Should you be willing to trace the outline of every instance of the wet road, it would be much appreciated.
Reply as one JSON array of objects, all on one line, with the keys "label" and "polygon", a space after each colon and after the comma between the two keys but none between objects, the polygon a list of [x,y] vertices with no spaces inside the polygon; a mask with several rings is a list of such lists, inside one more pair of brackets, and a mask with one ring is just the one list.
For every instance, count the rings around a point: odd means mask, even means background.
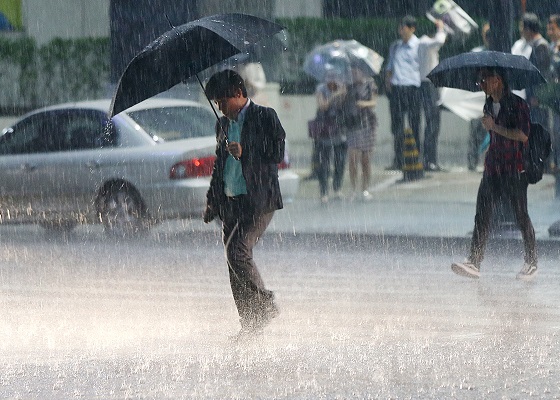
[{"label": "wet road", "polygon": [[491,248],[479,282],[452,275],[449,263],[464,256],[463,245],[433,241],[366,241],[322,236],[288,237],[268,234],[254,252],[267,286],[276,292],[281,314],[265,331],[264,336],[243,346],[232,345],[227,338],[239,329],[231,295],[219,236],[215,232],[195,233],[187,222],[181,229],[157,229],[145,239],[129,241],[107,240],[98,227],[81,228],[69,237],[55,237],[33,227],[0,227],[0,398],[27,399],[79,398],[83,399],[166,398],[237,399],[282,398],[296,399],[373,398],[560,398],[560,303],[558,250],[549,249],[541,256],[540,273],[532,284],[515,281],[521,258],[519,247]]}]

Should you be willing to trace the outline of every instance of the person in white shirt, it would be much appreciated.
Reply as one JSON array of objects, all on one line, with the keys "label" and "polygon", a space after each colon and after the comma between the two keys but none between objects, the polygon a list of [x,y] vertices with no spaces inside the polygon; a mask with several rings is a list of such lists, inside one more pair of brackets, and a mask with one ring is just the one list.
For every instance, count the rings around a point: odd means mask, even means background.
[{"label": "person in white shirt", "polygon": [[[483,126],[480,118],[475,118],[470,121],[470,130],[467,155],[467,164],[470,171],[475,171],[478,165],[480,156],[486,146],[482,146],[488,134],[486,130]],[[471,52],[478,52],[490,50],[490,24],[487,22],[482,25],[481,32],[481,36],[483,44],[472,49]]]},{"label": "person in white shirt", "polygon": [[[512,54],[521,55],[530,60],[541,72],[546,77],[548,77],[550,65],[550,53],[548,43],[540,33],[541,25],[540,21],[537,15],[533,13],[525,13],[522,18],[519,27],[521,35],[520,39],[514,43],[511,50]],[[526,99],[531,109],[531,121],[540,123],[545,129],[549,129],[548,116],[548,110],[541,106],[536,91],[536,87],[529,87],[520,92],[514,91],[514,93]]]},{"label": "person in white shirt", "polygon": [[386,67],[385,82],[386,93],[390,101],[391,129],[394,139],[394,160],[392,165],[386,168],[392,170],[401,170],[404,164],[403,150],[404,146],[404,117],[408,116],[409,125],[413,132],[418,148],[420,148],[419,134],[421,114],[419,105],[420,101],[420,86],[421,82],[418,58],[418,50],[419,38],[415,35],[416,25],[416,19],[411,16],[404,16],[399,24],[399,34],[401,39],[396,41],[390,46],[388,62]]},{"label": "person in white shirt", "polygon": [[[530,45],[532,50],[529,59],[541,72],[545,78],[549,78],[549,72],[551,61],[551,56],[548,41],[540,34],[541,24],[537,15],[533,13],[525,13],[522,19],[523,29],[522,34],[525,39]],[[548,109],[541,105],[537,94],[538,88],[534,86],[526,88],[527,100],[531,108],[531,121],[540,123],[545,129],[549,129],[549,116]]]},{"label": "person in white shirt", "polygon": [[[531,44],[527,41],[523,35],[523,23],[520,21],[518,26],[520,34],[520,38],[513,44],[511,50],[511,54],[520,55],[528,59],[530,58],[532,50]],[[513,90],[512,92],[526,100],[526,93],[525,88],[521,90]]]},{"label": "person in white shirt", "polygon": [[439,105],[439,91],[427,77],[428,73],[439,64],[439,51],[445,42],[447,37],[444,27],[443,21],[436,19],[435,24],[437,30],[434,36],[423,35],[419,38],[418,51],[418,57],[421,80],[420,92],[425,121],[423,155],[424,169],[430,171],[440,171],[442,170],[438,163],[437,154],[437,147],[440,128],[440,123],[441,117]]}]

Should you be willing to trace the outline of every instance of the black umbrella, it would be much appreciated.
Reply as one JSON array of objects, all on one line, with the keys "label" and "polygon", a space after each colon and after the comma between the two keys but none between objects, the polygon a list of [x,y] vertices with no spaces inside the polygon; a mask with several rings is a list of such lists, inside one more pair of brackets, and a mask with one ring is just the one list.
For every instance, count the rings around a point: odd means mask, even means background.
[{"label": "black umbrella", "polygon": [[538,70],[526,57],[495,51],[483,51],[479,52],[471,52],[463,53],[443,60],[426,76],[433,82],[435,86],[461,89],[475,92],[481,90],[477,84],[478,74],[481,68],[501,68],[505,73],[505,77],[510,89],[522,89],[532,86],[547,82]]},{"label": "black umbrella", "polygon": [[110,117],[150,97],[167,90],[206,69],[232,56],[249,50],[260,40],[274,35],[285,28],[268,20],[250,15],[233,13],[205,17],[173,28],[156,39],[133,58],[126,68],[119,81],[110,109]]}]

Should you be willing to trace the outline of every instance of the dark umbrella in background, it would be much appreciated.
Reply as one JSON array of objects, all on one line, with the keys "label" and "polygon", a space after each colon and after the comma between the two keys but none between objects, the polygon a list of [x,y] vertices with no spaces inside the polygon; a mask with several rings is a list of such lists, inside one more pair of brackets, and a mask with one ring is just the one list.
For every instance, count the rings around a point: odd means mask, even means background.
[{"label": "dark umbrella in background", "polygon": [[178,84],[194,76],[210,67],[235,55],[248,51],[260,40],[274,35],[284,29],[281,25],[250,15],[233,13],[208,16],[173,28],[159,37],[133,58],[124,71],[118,83],[109,112],[111,117],[128,108],[148,98],[165,91]]},{"label": "dark umbrella in background", "polygon": [[348,82],[352,81],[351,67],[359,68],[366,76],[375,76],[379,74],[384,60],[379,54],[355,40],[336,40],[316,47],[306,55],[303,68],[305,72],[320,82],[324,82],[327,75],[336,75],[341,81]]},{"label": "dark umbrella in background", "polygon": [[480,52],[471,52],[463,53],[443,60],[426,76],[438,87],[447,87],[466,90],[474,92],[479,91],[480,87],[477,84],[478,74],[481,68],[499,68],[504,71],[506,80],[510,89],[523,89],[527,87],[539,85],[547,82],[540,72],[526,57],[495,51],[482,51]]},{"label": "dark umbrella in background", "polygon": [[549,107],[556,113],[560,114],[560,83],[553,82],[542,86],[538,89],[537,94],[541,102]]}]

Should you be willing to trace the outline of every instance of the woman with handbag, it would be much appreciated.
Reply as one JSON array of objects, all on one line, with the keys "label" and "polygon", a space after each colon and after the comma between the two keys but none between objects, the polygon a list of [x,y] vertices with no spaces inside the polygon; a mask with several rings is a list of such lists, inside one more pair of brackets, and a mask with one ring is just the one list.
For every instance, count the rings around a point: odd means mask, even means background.
[{"label": "woman with handbag", "polygon": [[[375,143],[377,125],[378,125],[377,117],[374,109],[377,103],[377,86],[372,78],[365,76],[361,71],[356,68],[352,68],[353,83],[348,88],[348,112],[351,118],[348,118],[347,132],[347,137],[350,181],[352,190],[352,200],[361,199],[368,202],[372,197],[368,190],[371,182],[371,159]],[[358,178],[360,166],[361,168],[361,182],[358,190]]]}]

